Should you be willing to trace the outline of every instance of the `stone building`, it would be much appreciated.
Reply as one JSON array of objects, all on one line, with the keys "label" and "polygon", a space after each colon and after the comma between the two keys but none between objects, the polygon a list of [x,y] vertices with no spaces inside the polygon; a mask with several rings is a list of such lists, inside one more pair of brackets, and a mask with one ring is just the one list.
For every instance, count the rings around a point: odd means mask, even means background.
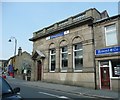
[{"label": "stone building", "polygon": [[0,69],[6,70],[5,69],[5,68],[7,65],[7,60],[0,60]]},{"label": "stone building", "polygon": [[33,33],[33,37],[28,40],[33,41],[33,52],[32,57],[34,61],[33,67],[34,65],[33,74],[33,80],[40,80],[44,81],[57,83],[64,84],[74,85],[86,87],[95,88],[97,87],[96,76],[95,56],[94,33],[93,29],[92,24],[98,20],[109,17],[106,11],[105,11],[101,13],[96,9],[95,8],[91,8],[81,13],[54,24],[48,27],[46,27],[38,31]]},{"label": "stone building", "polygon": [[95,48],[96,54],[95,52],[96,69],[96,73],[97,87],[101,89],[105,89],[118,90],[118,89],[120,90],[119,84],[120,82],[120,15],[115,15],[117,16],[108,17],[110,18],[105,18],[101,20],[99,20],[93,23],[94,31]]},{"label": "stone building", "polygon": [[30,70],[32,70],[33,61],[30,54],[27,52],[26,51],[22,52],[21,46],[20,48],[19,46],[18,53],[17,55],[10,58],[8,64],[9,66],[10,64],[13,65],[15,72],[15,77],[22,78],[23,78],[23,73],[25,69],[28,70],[32,71]]}]

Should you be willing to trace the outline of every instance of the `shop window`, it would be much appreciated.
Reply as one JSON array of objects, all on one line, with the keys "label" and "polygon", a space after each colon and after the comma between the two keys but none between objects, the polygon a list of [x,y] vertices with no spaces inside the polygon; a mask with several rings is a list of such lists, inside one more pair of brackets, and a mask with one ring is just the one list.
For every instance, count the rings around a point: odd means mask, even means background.
[{"label": "shop window", "polygon": [[62,70],[67,70],[68,64],[68,51],[67,46],[63,47],[61,49],[61,66]]},{"label": "shop window", "polygon": [[83,66],[83,51],[82,44],[80,42],[79,44],[75,44],[73,47],[73,64],[75,65],[73,65],[75,70],[81,70]]},{"label": "shop window", "polygon": [[[116,45],[117,43],[117,35],[116,28],[115,24],[111,24],[113,25],[106,26],[105,29],[105,36],[106,42],[106,46]],[[112,40],[112,41],[111,42],[111,40]]]},{"label": "shop window", "polygon": [[111,61],[112,65],[112,77],[120,77],[120,60],[113,60]]},{"label": "shop window", "polygon": [[50,52],[50,71],[55,71],[56,59],[56,53],[55,49],[51,49]]}]

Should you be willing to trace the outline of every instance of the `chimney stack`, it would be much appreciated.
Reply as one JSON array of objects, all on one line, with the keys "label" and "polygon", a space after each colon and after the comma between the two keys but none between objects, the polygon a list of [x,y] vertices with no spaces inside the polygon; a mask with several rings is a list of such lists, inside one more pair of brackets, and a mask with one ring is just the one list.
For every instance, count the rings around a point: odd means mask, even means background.
[{"label": "chimney stack", "polygon": [[21,47],[19,47],[18,52],[18,56],[22,55],[22,51]]}]

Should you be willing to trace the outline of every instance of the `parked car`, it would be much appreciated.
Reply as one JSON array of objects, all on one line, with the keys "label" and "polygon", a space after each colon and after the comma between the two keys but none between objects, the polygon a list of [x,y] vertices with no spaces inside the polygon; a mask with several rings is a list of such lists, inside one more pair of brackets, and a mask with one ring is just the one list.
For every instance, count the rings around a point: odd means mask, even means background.
[{"label": "parked car", "polygon": [[17,87],[13,89],[12,88],[7,81],[0,76],[0,96],[1,100],[24,100],[22,98],[18,93],[20,92],[20,88],[18,87]]}]

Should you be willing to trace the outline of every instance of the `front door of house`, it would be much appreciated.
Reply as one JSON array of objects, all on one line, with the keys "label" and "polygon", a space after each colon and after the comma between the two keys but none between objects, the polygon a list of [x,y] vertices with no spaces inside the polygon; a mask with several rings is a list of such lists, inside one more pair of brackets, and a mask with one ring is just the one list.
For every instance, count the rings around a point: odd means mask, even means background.
[{"label": "front door of house", "polygon": [[41,62],[42,61],[37,61],[37,80],[41,80],[41,77],[42,69],[41,66],[42,68]]},{"label": "front door of house", "polygon": [[109,67],[100,67],[101,77],[101,89],[110,89],[110,80]]}]

